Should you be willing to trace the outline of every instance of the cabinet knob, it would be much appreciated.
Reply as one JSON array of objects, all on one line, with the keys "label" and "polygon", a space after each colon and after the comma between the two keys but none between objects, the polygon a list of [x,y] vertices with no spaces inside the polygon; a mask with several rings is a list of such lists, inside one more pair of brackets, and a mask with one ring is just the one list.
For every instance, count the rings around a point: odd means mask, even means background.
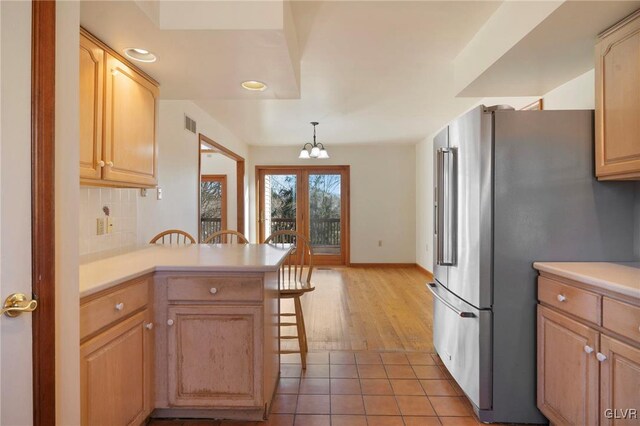
[{"label": "cabinet knob", "polygon": [[153,328],[153,323],[147,323],[146,322],[145,327],[147,330],[152,330]]},{"label": "cabinet knob", "polygon": [[598,352],[596,356],[597,360],[601,362],[603,362],[608,358],[605,355],[599,352]]},{"label": "cabinet knob", "polygon": [[109,161],[106,163],[109,167],[113,167],[114,165],[113,161]]},{"label": "cabinet knob", "polygon": [[168,320],[167,321],[167,325],[172,326],[174,324],[174,320],[170,319]]},{"label": "cabinet knob", "polygon": [[103,167],[105,166],[105,162],[101,160],[98,162],[99,167]]},{"label": "cabinet knob", "polygon": [[218,292],[217,288],[213,287],[211,289],[210,287],[210,292],[213,296],[214,295]]},{"label": "cabinet knob", "polygon": [[120,311],[122,311],[124,308],[124,303],[122,302],[115,304],[115,310]]},{"label": "cabinet knob", "polygon": [[566,296],[562,294],[558,294],[557,296],[557,300],[560,302],[565,302],[566,300]]},{"label": "cabinet knob", "polygon": [[584,347],[584,351],[588,354],[592,353],[594,351],[593,347],[589,346],[590,345],[585,345]]}]

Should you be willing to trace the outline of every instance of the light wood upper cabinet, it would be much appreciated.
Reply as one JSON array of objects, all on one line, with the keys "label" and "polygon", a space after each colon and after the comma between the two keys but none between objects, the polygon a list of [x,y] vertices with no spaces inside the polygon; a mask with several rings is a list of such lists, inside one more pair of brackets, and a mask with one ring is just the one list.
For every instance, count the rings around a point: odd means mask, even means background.
[{"label": "light wood upper cabinet", "polygon": [[601,363],[600,373],[601,377],[600,399],[601,407],[601,425],[637,425],[639,421],[637,417],[640,413],[633,413],[629,410],[640,408],[640,350],[618,340],[602,335],[600,353],[606,357]]},{"label": "light wood upper cabinet", "polygon": [[104,68],[104,50],[88,38],[81,35],[80,40],[80,106],[80,178],[100,179],[102,171],[100,163],[102,159],[102,122],[103,100]]},{"label": "light wood upper cabinet", "polygon": [[158,89],[150,82],[124,63],[107,52],[106,59],[105,120],[105,148],[104,153],[106,165],[104,169],[103,179],[112,181],[137,183],[145,185],[156,185],[156,179],[156,101],[158,94]]},{"label": "light wood upper cabinet", "polygon": [[158,87],[156,82],[86,31],[81,29],[80,44],[80,172],[81,184],[123,187],[154,187],[157,183],[157,148],[156,135]]},{"label": "light wood upper cabinet", "polygon": [[542,306],[538,306],[538,387],[537,404],[543,413],[554,423],[572,425],[593,425],[597,423],[598,413],[598,362],[593,355],[598,349],[597,345],[598,333],[594,330]]},{"label": "light wood upper cabinet", "polygon": [[640,12],[639,10],[625,20],[603,33],[596,47],[596,176],[602,180],[640,180]]}]

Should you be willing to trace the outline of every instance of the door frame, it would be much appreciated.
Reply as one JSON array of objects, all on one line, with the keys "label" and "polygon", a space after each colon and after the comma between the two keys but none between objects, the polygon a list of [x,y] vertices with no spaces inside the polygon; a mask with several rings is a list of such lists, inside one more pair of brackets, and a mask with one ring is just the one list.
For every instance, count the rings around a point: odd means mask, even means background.
[{"label": "door frame", "polygon": [[[201,175],[201,183],[206,181],[211,182],[220,182],[221,186],[221,230],[227,230],[227,218],[228,214],[227,207],[227,175],[215,174],[208,174],[206,175]],[[202,211],[201,212],[202,202],[201,198],[200,196],[198,210],[199,212],[199,223],[201,219]],[[200,223],[199,224],[198,241],[201,241],[202,237],[202,228]]]},{"label": "door frame", "polygon": [[44,1],[32,0],[32,48],[31,159],[32,239],[32,288],[33,296],[38,302],[38,308],[32,313],[33,397],[33,425],[53,424],[56,418],[55,353],[55,220],[54,199],[55,171],[55,63],[56,41],[56,1]]},{"label": "door frame", "polygon": [[200,241],[201,234],[200,227],[200,189],[202,161],[202,154],[201,145],[204,144],[212,147],[221,154],[236,161],[236,170],[237,210],[236,214],[237,218],[237,231],[244,235],[245,219],[245,215],[244,208],[245,204],[244,191],[245,185],[244,181],[245,171],[245,159],[241,156],[218,143],[199,132],[198,143],[198,174],[197,178],[198,208],[198,215],[197,219],[198,227],[198,241]]},{"label": "door frame", "polygon": [[298,176],[296,187],[296,196],[298,207],[296,211],[296,222],[302,224],[302,232],[307,236],[309,229],[309,216],[308,195],[300,196],[300,194],[308,194],[308,175],[315,173],[333,173],[341,175],[341,233],[342,239],[341,262],[336,262],[322,255],[314,256],[314,265],[350,265],[350,165],[255,165],[256,217],[256,234],[259,242],[263,242],[266,237],[261,221],[261,212],[264,208],[264,201],[262,184],[261,180],[263,175],[268,172],[280,174],[294,174]]}]

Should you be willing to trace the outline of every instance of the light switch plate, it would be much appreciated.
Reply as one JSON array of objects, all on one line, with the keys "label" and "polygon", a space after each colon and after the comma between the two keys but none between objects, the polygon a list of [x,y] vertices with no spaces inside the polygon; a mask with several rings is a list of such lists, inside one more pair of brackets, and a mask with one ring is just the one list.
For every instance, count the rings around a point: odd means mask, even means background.
[{"label": "light switch plate", "polygon": [[96,235],[104,235],[105,233],[105,222],[103,218],[97,218],[97,222]]},{"label": "light switch plate", "polygon": [[106,226],[106,233],[108,234],[113,232],[113,223],[112,218],[108,217],[105,218]]},{"label": "light switch plate", "polygon": [[158,187],[157,190],[157,200],[162,200],[163,195],[162,192],[162,188]]}]

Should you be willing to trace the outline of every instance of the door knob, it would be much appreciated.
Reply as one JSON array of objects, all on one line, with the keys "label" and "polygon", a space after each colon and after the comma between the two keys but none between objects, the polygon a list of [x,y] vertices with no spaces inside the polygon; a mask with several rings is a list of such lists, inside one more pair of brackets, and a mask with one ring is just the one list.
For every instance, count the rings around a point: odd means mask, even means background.
[{"label": "door knob", "polygon": [[0,315],[4,314],[9,317],[16,317],[20,315],[24,312],[32,312],[36,309],[38,304],[36,300],[27,300],[27,296],[21,293],[14,293],[9,296],[5,301],[3,308],[0,311]]}]

